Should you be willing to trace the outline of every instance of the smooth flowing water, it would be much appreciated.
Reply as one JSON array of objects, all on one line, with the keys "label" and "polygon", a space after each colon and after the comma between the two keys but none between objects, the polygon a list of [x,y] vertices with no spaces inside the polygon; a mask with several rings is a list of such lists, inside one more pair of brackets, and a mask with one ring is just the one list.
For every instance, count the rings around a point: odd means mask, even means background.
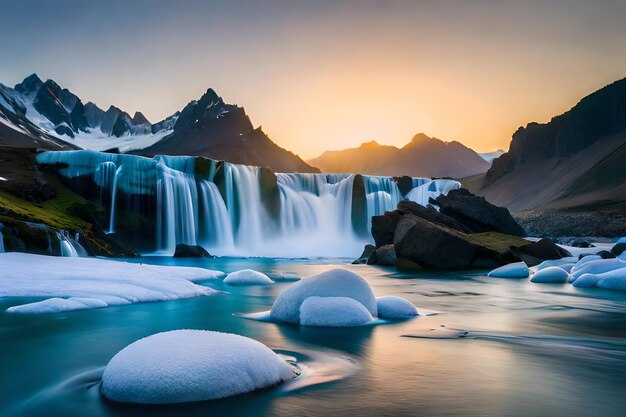
[{"label": "smooth flowing water", "polygon": [[[206,285],[228,292],[199,298],[56,314],[12,315],[3,312],[7,307],[25,302],[24,298],[0,298],[0,370],[0,416],[258,416],[262,415],[459,416],[624,416],[626,401],[626,292],[577,289],[568,284],[540,285],[526,281],[487,278],[478,273],[440,273],[402,274],[381,267],[346,265],[343,260],[201,259],[181,260],[153,257],[132,260],[136,262],[201,266],[228,271],[251,267],[275,277],[289,272],[305,277],[340,265],[366,277],[377,295],[400,295],[412,301],[425,315],[412,320],[380,325],[341,329],[300,327],[249,320],[238,315],[268,310],[276,296],[291,283],[281,282],[270,286],[232,287],[210,280]],[[237,333],[259,340],[275,350],[299,359],[308,370],[298,383],[223,400],[173,406],[143,407],[115,404],[104,400],[98,389],[104,366],[119,350],[135,340],[157,332],[183,328],[206,329]]]}]

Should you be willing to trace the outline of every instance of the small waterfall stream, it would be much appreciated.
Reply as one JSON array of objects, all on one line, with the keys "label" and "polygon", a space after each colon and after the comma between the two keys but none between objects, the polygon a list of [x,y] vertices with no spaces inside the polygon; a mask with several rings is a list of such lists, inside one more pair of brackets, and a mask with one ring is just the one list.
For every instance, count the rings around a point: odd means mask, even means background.
[{"label": "small waterfall stream", "polygon": [[[36,157],[39,163],[64,163],[68,165],[59,172],[70,180],[79,193],[87,194],[86,185],[95,183],[99,188],[101,202],[109,201],[109,231],[124,235],[127,231],[115,223],[132,213],[153,222],[154,252],[171,255],[177,244],[201,245],[216,255],[286,257],[354,257],[369,239],[355,229],[369,230],[372,216],[394,209],[401,200],[406,198],[423,205],[428,204],[428,199],[461,186],[454,180],[416,178],[412,179],[413,188],[403,196],[394,178],[345,174],[273,173],[266,169],[184,156],[158,156],[151,158],[122,154],[108,154],[91,151],[43,152]],[[69,247],[64,252],[75,254]],[[354,213],[364,213],[359,217]]]}]

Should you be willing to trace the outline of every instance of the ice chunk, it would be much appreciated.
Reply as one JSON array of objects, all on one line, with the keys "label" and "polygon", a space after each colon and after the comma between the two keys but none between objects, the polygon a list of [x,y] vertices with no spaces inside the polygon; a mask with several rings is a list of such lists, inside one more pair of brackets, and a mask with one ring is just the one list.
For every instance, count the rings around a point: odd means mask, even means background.
[{"label": "ice chunk", "polygon": [[272,306],[271,313],[272,320],[300,324],[300,307],[303,301],[311,296],[330,297],[346,297],[353,298],[364,306],[372,316],[377,316],[377,309],[376,300],[369,284],[359,275],[344,269],[334,269],[302,280],[292,285],[279,295]]},{"label": "ice chunk", "polygon": [[305,299],[300,306],[300,324],[311,326],[324,326],[345,327],[362,325],[373,321],[373,317],[364,305],[352,298],[346,297],[323,297],[313,296]]},{"label": "ice chunk", "polygon": [[127,403],[154,404],[179,403],[216,399],[231,396],[269,387],[296,377],[293,367],[260,342],[239,335],[201,330],[176,330],[152,335],[132,343],[113,357],[106,367],[102,379],[102,393],[110,400]]},{"label": "ice chunk", "polygon": [[568,276],[568,272],[560,267],[556,266],[552,266],[543,269],[535,273],[533,277],[531,278],[531,282],[538,283],[563,283],[567,282]]},{"label": "ice chunk", "polygon": [[230,273],[224,280],[224,283],[231,285],[261,285],[272,284],[273,282],[268,276],[260,272],[248,269],[245,269]]},{"label": "ice chunk", "polygon": [[548,267],[557,266],[562,267],[562,265],[569,264],[571,263],[574,264],[578,261],[578,257],[567,257],[563,258],[554,260],[548,260],[544,261],[537,266],[536,269],[538,271]]},{"label": "ice chunk", "polygon": [[132,303],[170,300],[212,294],[216,291],[190,281],[224,276],[222,272],[196,268],[146,265],[93,258],[82,258],[58,257],[18,253],[1,253],[0,258],[0,296],[41,297],[72,297],[68,299],[54,298],[37,303],[32,303],[22,309],[11,307],[8,312],[52,312],[101,307],[105,305],[119,305]]},{"label": "ice chunk", "polygon": [[519,262],[515,263],[512,263],[495,269],[488,273],[488,277],[505,278],[527,278],[530,274],[529,268],[525,262]]},{"label": "ice chunk", "polygon": [[107,307],[108,305],[105,301],[92,298],[85,298],[73,297],[66,299],[56,297],[37,302],[10,307],[6,311],[10,313],[49,313],[87,309]]},{"label": "ice chunk", "polygon": [[576,287],[594,287],[609,289],[626,290],[626,267],[616,269],[606,272],[597,274],[589,273],[583,274],[572,283]]},{"label": "ice chunk", "polygon": [[593,274],[599,274],[613,270],[622,268],[626,267],[626,263],[622,260],[615,258],[610,259],[606,259],[594,260],[586,263],[577,269],[573,269],[571,280],[572,282],[574,281],[584,274],[588,273]]},{"label": "ice chunk", "polygon": [[572,269],[572,272],[574,272],[580,268],[587,263],[593,261],[602,260],[602,257],[598,255],[589,255],[582,257],[575,265]]},{"label": "ice chunk", "polygon": [[418,312],[414,305],[406,299],[396,296],[384,296],[376,298],[378,311],[378,317],[382,318],[395,319],[407,318],[417,316]]}]

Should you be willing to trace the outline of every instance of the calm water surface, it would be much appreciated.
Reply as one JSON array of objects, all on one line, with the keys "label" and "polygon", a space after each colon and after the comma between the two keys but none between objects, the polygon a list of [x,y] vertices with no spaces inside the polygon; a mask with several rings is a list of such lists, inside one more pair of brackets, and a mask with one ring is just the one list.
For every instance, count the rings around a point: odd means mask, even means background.
[{"label": "calm water surface", "polygon": [[[568,284],[532,284],[527,281],[486,278],[477,273],[447,274],[443,273],[401,274],[380,267],[347,265],[341,260],[200,259],[178,260],[150,256],[133,262],[202,266],[227,272],[249,267],[270,274],[294,273],[306,277],[341,265],[366,277],[377,295],[400,295],[410,300],[426,315],[409,321],[347,329],[297,327],[249,320],[237,315],[268,310],[276,296],[288,286],[288,282],[262,287],[231,287],[212,280],[204,284],[229,293],[198,298],[44,315],[11,315],[3,312],[10,306],[34,300],[22,298],[0,298],[0,416],[254,416],[267,415],[330,416],[349,415],[372,416],[626,416],[626,292],[575,289]],[[296,357],[307,370],[304,382],[223,400],[175,406],[145,407],[114,404],[103,399],[99,392],[99,381],[105,365],[117,352],[135,340],[157,332],[188,328],[233,332],[259,340],[278,352]]]}]

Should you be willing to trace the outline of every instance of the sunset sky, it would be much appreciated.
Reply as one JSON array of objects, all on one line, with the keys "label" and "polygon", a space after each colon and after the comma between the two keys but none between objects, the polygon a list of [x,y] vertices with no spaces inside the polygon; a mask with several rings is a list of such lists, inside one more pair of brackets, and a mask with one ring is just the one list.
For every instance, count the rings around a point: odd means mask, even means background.
[{"label": "sunset sky", "polygon": [[140,109],[153,123],[180,109],[189,101],[198,98],[210,86],[228,102],[243,105],[255,125],[261,125],[276,143],[309,159],[325,150],[353,147],[370,140],[401,146],[419,131],[446,140],[457,140],[481,152],[506,147],[514,130],[531,121],[546,121],[574,105],[582,96],[626,75],[626,2],[622,1],[307,1],[103,1],[0,1],[0,82],[11,86],[33,72],[52,80],[106,109],[112,103],[131,113]]}]

